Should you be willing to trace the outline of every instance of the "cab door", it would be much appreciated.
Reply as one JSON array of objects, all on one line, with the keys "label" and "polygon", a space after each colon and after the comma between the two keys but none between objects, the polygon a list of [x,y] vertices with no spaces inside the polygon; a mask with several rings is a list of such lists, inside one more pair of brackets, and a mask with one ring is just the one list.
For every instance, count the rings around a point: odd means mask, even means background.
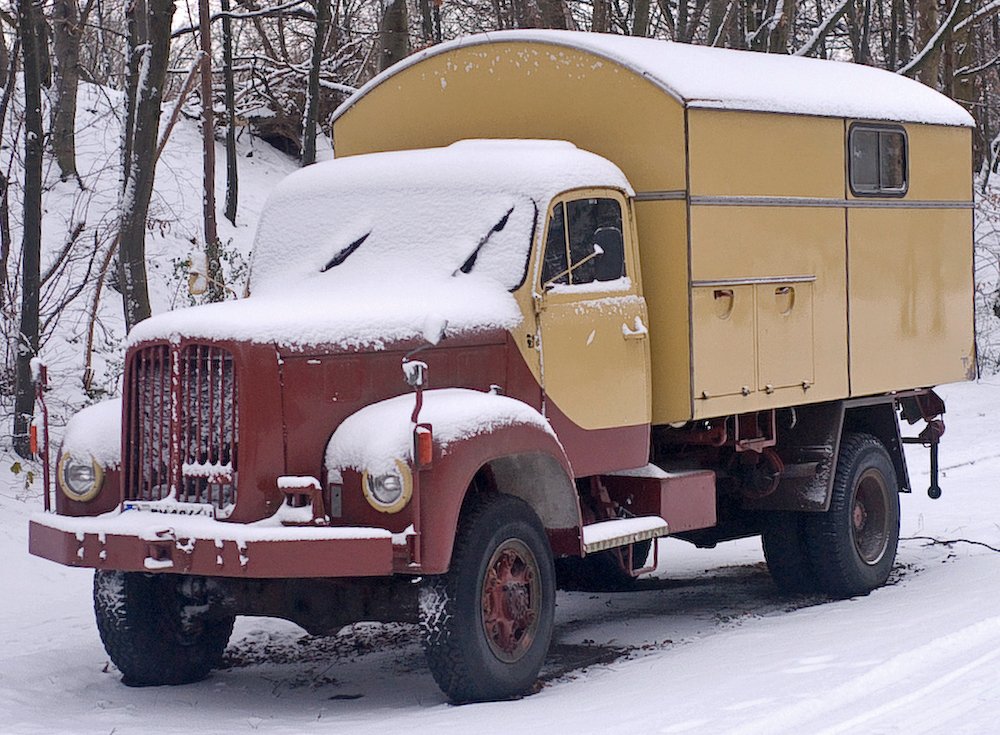
[{"label": "cab door", "polygon": [[648,434],[651,410],[648,322],[645,300],[642,296],[629,202],[616,190],[585,190],[567,193],[551,203],[536,281],[536,303],[545,412],[563,443],[578,475],[645,465],[648,454]]}]

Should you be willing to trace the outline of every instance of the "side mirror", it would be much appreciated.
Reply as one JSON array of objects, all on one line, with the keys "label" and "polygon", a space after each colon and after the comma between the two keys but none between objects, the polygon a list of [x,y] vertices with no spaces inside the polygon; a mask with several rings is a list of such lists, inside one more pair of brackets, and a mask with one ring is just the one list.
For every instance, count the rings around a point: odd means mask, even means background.
[{"label": "side mirror", "polygon": [[426,363],[416,360],[404,360],[402,367],[407,385],[414,388],[422,388],[426,382],[427,367]]},{"label": "side mirror", "polygon": [[208,269],[206,256],[202,253],[192,253],[189,257],[187,262],[188,272],[188,293],[192,296],[198,296],[207,292],[208,288]]}]

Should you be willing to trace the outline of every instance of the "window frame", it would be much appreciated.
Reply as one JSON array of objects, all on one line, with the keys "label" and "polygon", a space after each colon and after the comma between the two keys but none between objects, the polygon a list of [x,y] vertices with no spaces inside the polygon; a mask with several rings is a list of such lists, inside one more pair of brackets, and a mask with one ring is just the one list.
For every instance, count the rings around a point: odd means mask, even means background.
[{"label": "window frame", "polygon": [[[902,125],[861,122],[851,124],[848,130],[846,145],[847,173],[848,183],[851,194],[856,197],[903,198],[908,192],[910,177],[910,169],[909,142],[906,129]],[[876,163],[879,179],[877,187],[873,189],[860,189],[855,185],[853,147],[854,133],[859,132],[877,132],[877,146]],[[899,188],[882,187],[881,178],[881,159],[882,133],[901,134],[903,141],[903,185]]]},{"label": "window frame", "polygon": [[537,266],[534,281],[538,294],[552,294],[552,289],[545,289],[542,277],[547,244],[554,211],[558,206],[563,205],[564,211],[563,226],[567,263],[569,263],[570,252],[568,215],[566,205],[573,201],[598,198],[613,199],[619,203],[622,219],[623,257],[625,276],[630,284],[629,289],[618,289],[614,288],[602,289],[594,286],[599,283],[615,283],[615,281],[592,281],[580,284],[561,284],[558,293],[567,295],[580,286],[580,292],[602,292],[627,294],[635,292],[637,281],[637,266],[633,254],[634,235],[632,229],[634,225],[629,197],[624,191],[611,187],[587,187],[565,191],[552,198],[546,211],[545,227],[538,244]]}]

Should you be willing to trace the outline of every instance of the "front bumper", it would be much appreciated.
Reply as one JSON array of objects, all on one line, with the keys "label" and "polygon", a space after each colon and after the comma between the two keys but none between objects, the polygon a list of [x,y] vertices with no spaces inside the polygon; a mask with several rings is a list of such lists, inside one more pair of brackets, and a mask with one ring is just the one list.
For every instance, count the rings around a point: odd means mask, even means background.
[{"label": "front bumper", "polygon": [[392,535],[385,529],[357,527],[286,527],[266,521],[252,524],[225,523],[209,518],[134,511],[114,512],[94,517],[73,517],[44,513],[33,516],[29,528],[29,553],[69,566],[128,571],[193,574],[211,576],[257,578],[353,577],[388,575],[392,573]]}]

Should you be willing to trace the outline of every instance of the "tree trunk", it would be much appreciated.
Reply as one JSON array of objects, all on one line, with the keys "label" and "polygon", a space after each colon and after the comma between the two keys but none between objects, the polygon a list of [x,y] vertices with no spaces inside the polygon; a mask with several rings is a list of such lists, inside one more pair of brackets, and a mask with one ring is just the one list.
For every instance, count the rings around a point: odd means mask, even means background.
[{"label": "tree trunk", "polygon": [[650,10],[650,0],[635,0],[633,21],[632,28],[632,35],[637,36],[644,37],[648,35],[648,31]]},{"label": "tree trunk", "polygon": [[434,22],[432,9],[433,0],[419,0],[418,4],[421,15],[421,33],[423,40],[426,45],[431,45],[434,41]]},{"label": "tree trunk", "polygon": [[[9,180],[4,173],[0,171],[0,313],[4,313],[7,293],[7,267],[12,245],[12,239],[9,215]],[[3,131],[8,117],[7,113],[16,85],[17,60],[20,54],[20,38],[16,38],[13,49],[8,55],[7,64],[2,70],[4,91],[0,104],[0,139],[3,139]],[[6,51],[6,44],[2,46]]]},{"label": "tree trunk", "polygon": [[[223,35],[224,91],[226,113],[228,122],[226,136],[226,160],[227,180],[225,210],[225,217],[235,226],[238,206],[238,176],[236,145],[235,90],[233,64],[233,52],[232,19],[226,14],[222,20]],[[221,9],[227,14],[231,10],[230,0],[221,0]]]},{"label": "tree trunk", "polygon": [[[143,44],[141,48],[133,47],[131,54],[138,58],[135,62],[136,78],[129,83],[129,88],[135,90],[135,107],[131,139],[124,144],[129,153],[120,204],[119,279],[123,298],[126,326],[129,330],[151,314],[145,266],[145,237],[148,208],[153,189],[160,108],[167,70],[171,22],[174,10],[173,0],[148,0],[148,9],[137,2],[128,10],[137,17],[130,19],[138,30],[145,30],[145,36],[135,33],[135,38]],[[137,16],[140,10],[146,10],[142,17]]]},{"label": "tree trunk", "polygon": [[537,0],[542,28],[559,29],[565,30],[567,27],[565,7],[562,0]]},{"label": "tree trunk", "polygon": [[[936,0],[913,0],[916,11],[915,38],[915,49],[924,49],[938,30],[939,22],[939,15]],[[918,80],[937,90],[941,54],[939,49],[931,49],[927,58],[917,71],[916,76]]]},{"label": "tree trunk", "polygon": [[379,71],[386,69],[393,64],[407,56],[409,52],[408,23],[408,17],[406,0],[388,0],[384,8],[379,30],[380,48],[378,63]]},{"label": "tree trunk", "polygon": [[77,107],[77,94],[80,74],[79,57],[82,25],[77,0],[54,0],[52,8],[53,44],[55,63],[55,100],[51,109],[50,130],[50,143],[63,181],[78,176],[75,155],[75,119]]},{"label": "tree trunk", "polygon": [[6,86],[8,79],[8,67],[10,63],[10,54],[7,47],[6,39],[3,33],[0,33],[0,86]]},{"label": "tree trunk", "polygon": [[[977,57],[973,33],[974,23],[968,23],[962,28],[961,22],[972,16],[973,4],[968,0],[962,0],[962,4],[958,11],[953,27],[959,29],[952,32],[949,44],[949,54],[952,58],[953,75],[949,91],[952,98],[968,110],[979,120],[988,116],[988,112],[984,108],[981,115],[980,105],[975,104],[980,101],[980,80],[978,74],[960,73],[965,69],[975,66]],[[973,139],[973,170],[979,170],[987,153],[983,138],[976,134]],[[976,127],[982,130],[984,126],[980,124]]]},{"label": "tree trunk", "polygon": [[211,17],[208,0],[199,0],[199,34],[202,53],[201,72],[202,130],[203,150],[203,211],[205,248],[208,270],[208,296],[210,301],[221,301],[225,299],[224,279],[221,268],[220,257],[220,244],[218,236],[215,191],[215,157],[214,102],[212,79],[212,58]]},{"label": "tree trunk", "polygon": [[306,107],[303,122],[303,140],[302,165],[307,166],[316,162],[316,143],[319,123],[320,93],[320,80],[323,58],[323,53],[331,12],[330,0],[317,0],[315,31],[312,50],[312,58],[309,76],[307,84]]},{"label": "tree trunk", "polygon": [[592,24],[591,31],[605,33],[609,30],[610,10],[610,0],[594,0],[594,8],[592,18]]},{"label": "tree trunk", "polygon": [[775,16],[771,22],[771,28],[768,34],[767,45],[767,51],[771,53],[788,53],[790,34],[795,26],[798,4],[793,0],[784,0],[776,5]]},{"label": "tree trunk", "polygon": [[31,360],[37,356],[39,344],[39,309],[40,273],[43,130],[41,110],[42,56],[47,53],[39,33],[41,8],[34,0],[19,0],[18,9],[22,47],[25,99],[25,142],[21,298],[20,322],[16,350],[16,377],[13,431],[13,448],[22,458],[31,458],[29,431],[35,404],[35,392],[32,377]]}]

